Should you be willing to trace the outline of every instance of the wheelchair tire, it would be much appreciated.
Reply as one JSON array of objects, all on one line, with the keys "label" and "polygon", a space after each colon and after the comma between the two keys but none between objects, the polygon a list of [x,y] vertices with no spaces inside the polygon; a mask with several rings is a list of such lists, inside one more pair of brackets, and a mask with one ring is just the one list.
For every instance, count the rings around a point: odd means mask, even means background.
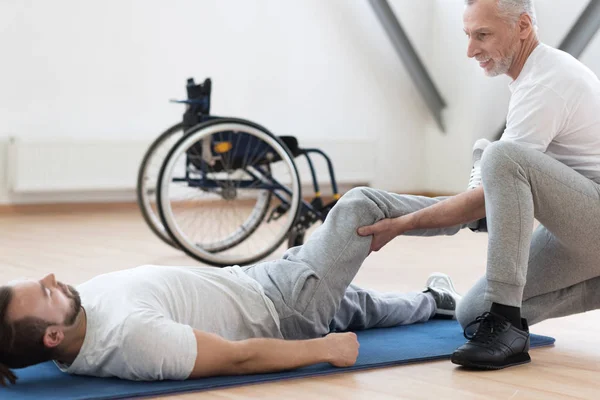
[{"label": "wheelchair tire", "polygon": [[[136,190],[137,203],[139,208],[146,223],[155,234],[165,243],[173,247],[177,247],[176,243],[172,240],[161,221],[157,208],[152,207],[156,203],[157,191],[157,182],[164,159],[155,159],[159,156],[158,151],[164,151],[166,146],[174,144],[178,139],[178,135],[183,135],[183,123],[178,123],[169,128],[156,138],[149,147],[143,158],[138,172]],[[151,170],[155,161],[159,161],[157,171]],[[169,151],[165,151],[165,156],[168,152]]]},{"label": "wheelchair tire", "polygon": [[[278,248],[285,239],[300,210],[301,198],[300,180],[293,157],[283,142],[263,127],[250,121],[233,118],[223,118],[199,124],[185,132],[184,136],[174,145],[165,159],[160,171],[158,183],[158,209],[163,226],[178,247],[190,256],[204,263],[221,267],[235,265],[248,265],[266,257]],[[219,218],[225,218],[232,214],[230,208],[234,207],[234,219],[239,219],[238,208],[250,193],[269,197],[265,208],[261,207],[261,196],[256,200],[250,213],[241,226],[237,225],[234,234],[227,233],[224,240],[218,240],[221,230]],[[207,217],[193,217],[193,222],[184,221],[182,216],[187,212],[208,213]],[[258,245],[259,251],[249,247],[260,240],[254,237],[267,237],[267,245]],[[208,242],[197,239],[203,234],[215,242]],[[248,206],[240,206],[242,215],[246,213]],[[281,183],[284,171],[287,171],[286,182]],[[207,223],[209,219],[210,228],[202,230]],[[171,195],[182,198],[172,201]],[[269,208],[271,212],[268,221],[266,219]],[[200,229],[190,234],[189,229]],[[206,197],[199,202],[196,197]],[[271,165],[278,167],[272,172]],[[263,228],[268,225],[273,229]]]}]

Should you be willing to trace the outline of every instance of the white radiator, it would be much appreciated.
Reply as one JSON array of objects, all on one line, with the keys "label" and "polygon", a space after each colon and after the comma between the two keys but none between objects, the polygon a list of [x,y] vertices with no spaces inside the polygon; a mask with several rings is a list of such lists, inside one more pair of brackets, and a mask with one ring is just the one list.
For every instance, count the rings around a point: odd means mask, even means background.
[{"label": "white radiator", "polygon": [[[131,191],[135,189],[137,174],[143,155],[150,143],[144,140],[89,140],[65,138],[45,139],[21,138],[10,138],[7,154],[8,180],[8,192],[19,194],[86,192]],[[375,173],[375,148],[369,140],[333,140],[325,141],[300,139],[300,146],[306,148],[319,148],[329,155],[332,160],[337,179],[340,184],[365,184],[372,181]],[[323,193],[329,192],[329,177],[326,165],[320,156],[314,155],[313,160],[319,180],[323,185]],[[306,161],[302,155],[296,161],[302,184],[310,184],[311,180]]]},{"label": "white radiator", "polygon": [[55,192],[129,190],[135,188],[137,171],[144,153],[149,144],[145,141],[111,140],[93,140],[59,139],[51,140],[10,138],[8,150],[8,189],[14,193]]}]

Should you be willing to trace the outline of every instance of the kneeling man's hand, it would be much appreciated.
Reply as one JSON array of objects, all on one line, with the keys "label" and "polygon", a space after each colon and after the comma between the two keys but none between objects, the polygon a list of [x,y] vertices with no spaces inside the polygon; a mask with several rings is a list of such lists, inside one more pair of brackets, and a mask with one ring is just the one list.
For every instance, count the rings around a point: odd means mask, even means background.
[{"label": "kneeling man's hand", "polygon": [[372,225],[368,226],[360,227],[357,232],[361,236],[367,236],[372,235],[374,236],[371,243],[371,251],[377,252],[393,239],[398,236],[409,230],[407,218],[403,217],[383,219]]}]

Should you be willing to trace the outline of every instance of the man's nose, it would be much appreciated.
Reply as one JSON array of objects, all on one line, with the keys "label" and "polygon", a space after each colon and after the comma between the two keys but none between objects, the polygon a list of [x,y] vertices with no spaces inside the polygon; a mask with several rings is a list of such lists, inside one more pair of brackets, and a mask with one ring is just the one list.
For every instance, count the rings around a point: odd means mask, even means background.
[{"label": "man's nose", "polygon": [[47,286],[51,287],[55,287],[57,283],[56,284],[56,279],[54,274],[52,273],[53,274],[49,274],[42,279],[43,283]]},{"label": "man's nose", "polygon": [[470,39],[469,42],[467,50],[467,56],[470,58],[472,58],[476,56],[480,53],[480,49],[479,48],[474,40]]}]

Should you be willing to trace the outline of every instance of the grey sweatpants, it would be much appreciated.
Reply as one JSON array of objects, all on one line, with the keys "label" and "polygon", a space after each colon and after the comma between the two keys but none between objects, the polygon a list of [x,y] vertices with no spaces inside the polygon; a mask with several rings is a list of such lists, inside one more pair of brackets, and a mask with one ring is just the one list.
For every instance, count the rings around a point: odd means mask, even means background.
[{"label": "grey sweatpants", "polygon": [[[464,296],[457,309],[457,319],[464,326],[489,309],[492,302],[522,307],[522,314],[531,325],[546,319],[564,316],[600,308],[600,185],[543,153],[508,142],[495,142],[487,148],[482,159],[482,173],[486,204],[487,228],[489,235],[488,255],[486,275]],[[281,317],[283,336],[290,338],[314,337],[338,329],[359,329],[416,322],[428,319],[433,311],[420,304],[419,299],[406,301],[403,295],[398,296],[400,308],[384,302],[383,295],[361,291],[349,286],[369,250],[371,238],[357,236],[356,227],[370,224],[384,218],[393,218],[430,206],[444,199],[397,195],[366,188],[349,191],[333,209],[324,225],[315,232],[304,246],[290,249],[282,259],[248,268],[248,274],[263,284],[268,295],[274,302]],[[453,235],[466,225],[447,228],[412,231],[404,234],[422,236]],[[543,224],[532,235],[534,218]],[[395,314],[385,310],[409,310]]]},{"label": "grey sweatpants", "polygon": [[[600,308],[600,185],[545,154],[508,142],[495,142],[485,150],[482,161],[482,176],[485,195],[487,224],[489,239],[486,275],[465,295],[457,310],[457,317],[463,326],[482,313],[489,310],[492,302],[523,308],[521,313],[531,325],[546,319],[564,316]],[[542,224],[532,234],[534,218]]]},{"label": "grey sweatpants", "polygon": [[[389,327],[429,320],[436,312],[435,302],[430,294],[418,293],[379,293],[359,288],[350,284],[369,253],[372,237],[360,237],[356,231],[358,227],[370,225],[382,219],[397,217],[420,209],[440,200],[416,196],[404,196],[368,188],[355,188],[346,193],[331,211],[323,224],[312,234],[304,245],[289,249],[281,259],[242,268],[246,273],[262,285],[266,294],[273,302],[280,318],[282,335],[288,339],[303,339],[321,336],[333,331],[357,330],[380,327]],[[461,227],[438,230],[431,234],[455,234]],[[416,231],[409,234],[421,235],[426,233]]]}]

